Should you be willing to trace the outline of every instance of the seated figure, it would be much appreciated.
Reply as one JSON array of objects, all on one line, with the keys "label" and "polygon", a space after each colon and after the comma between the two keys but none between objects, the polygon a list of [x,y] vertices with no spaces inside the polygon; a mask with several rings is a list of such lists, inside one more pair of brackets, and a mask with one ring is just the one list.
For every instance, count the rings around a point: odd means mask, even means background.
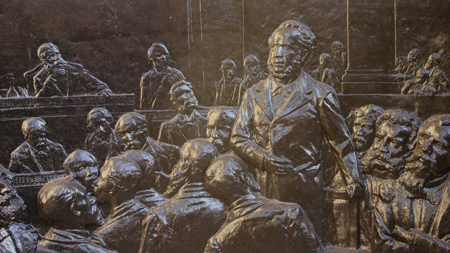
[{"label": "seated figure", "polygon": [[245,90],[252,87],[255,84],[264,79],[268,76],[268,74],[262,71],[260,67],[260,62],[258,58],[256,56],[251,54],[244,58],[244,68],[245,70],[243,82],[243,87]]},{"label": "seated figure", "polygon": [[434,53],[429,56],[429,57],[424,67],[425,69],[429,71],[429,82],[434,88],[437,92],[437,94],[447,94],[449,91],[450,86],[449,88],[450,83],[449,80],[445,74],[440,68],[439,70],[439,66],[442,62],[442,58],[440,54],[438,53]]},{"label": "seated figure", "polygon": [[144,151],[138,150],[129,150],[124,153],[119,157],[131,161],[138,165],[142,172],[142,177],[139,181],[138,192],[137,190],[135,198],[143,204],[150,208],[160,205],[166,201],[166,198],[156,190],[162,184],[158,181],[162,178],[157,174],[161,173],[159,170],[157,160],[153,156],[148,153]]},{"label": "seated figure", "polygon": [[311,75],[314,78],[331,86],[335,89],[337,93],[341,93],[340,83],[335,71],[332,67],[332,59],[330,55],[326,53],[322,53],[320,56],[319,60],[320,64],[319,67],[314,70],[313,71]]},{"label": "seated figure", "polygon": [[448,177],[450,169],[450,114],[433,116],[423,123],[418,132],[416,143],[411,156],[407,158],[405,171],[393,184],[393,188],[382,188],[381,197],[374,207],[374,244],[372,248],[372,252],[450,252],[450,182]]},{"label": "seated figure", "polygon": [[172,169],[178,161],[179,157],[179,147],[171,144],[156,141],[148,136],[148,121],[144,115],[134,112],[130,112],[122,115],[118,120],[115,127],[115,130],[122,139],[125,145],[124,150],[141,150],[146,152],[155,158],[159,169],[158,180],[159,184],[156,188],[158,192],[164,192],[168,184],[168,183]]},{"label": "seated figure", "polygon": [[177,166],[182,168],[183,174],[186,178],[185,184],[176,195],[165,203],[155,208],[150,209],[149,213],[143,223],[143,230],[139,252],[200,252],[205,248],[207,241],[222,225],[225,220],[226,214],[226,208],[223,203],[213,197],[206,191],[204,183],[204,175],[207,168],[219,154],[213,144],[204,139],[195,139],[189,141],[182,146],[180,154],[181,158]]},{"label": "seated figure", "polygon": [[22,124],[22,130],[25,140],[21,145],[12,152],[9,166],[9,170],[14,173],[34,173],[48,171],[57,171],[63,169],[63,162],[67,155],[62,145],[53,142],[46,138],[47,132],[46,122],[42,119],[37,117],[26,119]]},{"label": "seated figure", "polygon": [[120,252],[137,252],[139,245],[141,230],[141,224],[148,212],[148,208],[134,197],[140,186],[140,181],[143,175],[142,170],[134,163],[125,159],[117,157],[113,157],[107,161],[101,170],[100,176],[95,182],[94,192],[99,202],[109,205],[110,209],[110,213],[106,220],[105,224],[93,231],[92,240],[102,247]]},{"label": "seated figure", "polygon": [[111,113],[107,109],[103,108],[94,108],[88,113],[87,118],[87,124],[92,133],[88,134],[85,140],[85,144],[86,150],[92,153],[97,159],[101,168],[106,159],[108,159],[114,156],[118,155],[123,147],[123,143],[121,139],[112,128],[112,121],[113,119]]},{"label": "seated figure", "polygon": [[424,69],[419,69],[421,70],[416,71],[416,75],[414,78],[407,80],[401,90],[401,94],[423,95],[433,95],[437,94],[438,90],[429,81],[430,73],[428,70]]},{"label": "seated figure", "polygon": [[86,192],[85,187],[73,177],[64,177],[49,182],[42,187],[38,194],[37,204],[40,216],[51,227],[38,244],[37,253],[70,253],[74,252],[81,253],[102,253],[111,252],[97,245],[90,240],[90,234],[88,230],[91,226],[98,226],[103,223],[103,219],[100,210],[94,197]]},{"label": "seated figure", "polygon": [[413,48],[408,54],[405,61],[404,62],[402,67],[398,71],[403,74],[404,79],[407,80],[412,78],[417,75],[417,70],[418,72],[421,68],[418,62],[419,61],[421,56],[421,52],[418,48]]},{"label": "seated figure", "polygon": [[38,230],[33,227],[32,225],[23,223],[22,219],[24,215],[26,207],[24,202],[22,199],[6,180],[0,179],[0,252],[17,253],[35,253],[38,241],[41,237]]},{"label": "seated figure", "polygon": [[236,65],[231,59],[227,59],[222,62],[220,69],[222,73],[222,78],[215,83],[216,91],[215,97],[215,101],[214,105],[217,106],[223,105],[224,106],[239,106],[243,94],[245,90],[242,86],[242,79],[236,77]]},{"label": "seated figure", "polygon": [[67,175],[69,175],[73,177],[81,183],[85,187],[88,192],[93,192],[94,185],[94,181],[98,178],[99,174],[99,165],[96,158],[90,153],[86,151],[82,150],[76,150],[67,156],[67,157],[63,164],[64,169]]},{"label": "seated figure", "polygon": [[140,110],[166,110],[172,108],[170,100],[169,91],[174,83],[185,80],[185,78],[181,71],[178,70],[169,66],[169,52],[165,45],[158,43],[153,43],[148,50],[148,59],[153,63],[153,68],[149,71],[143,74],[140,83],[141,90],[140,99]]},{"label": "seated figure", "polygon": [[158,139],[159,142],[164,142],[179,146],[182,146],[186,141],[197,138],[204,138],[206,129],[206,118],[200,115],[200,114],[196,109],[198,106],[198,102],[192,90],[192,87],[190,83],[186,81],[180,81],[172,86],[170,92],[171,100],[179,113],[175,117],[168,121],[163,122],[160,129]]},{"label": "seated figure", "polygon": [[228,215],[224,225],[209,241],[206,247],[205,252],[299,252],[321,252],[323,249],[313,226],[304,211],[298,204],[283,202],[263,197],[259,194],[260,188],[246,164],[238,157],[234,155],[226,155],[218,158],[211,164],[206,173],[206,188],[213,196],[223,201],[228,207]]},{"label": "seated figure", "polygon": [[[43,65],[38,72],[35,68],[29,71],[31,73],[36,73],[33,78],[34,89],[37,97],[68,96],[93,94],[102,95],[109,95],[113,93],[106,84],[91,75],[82,65],[75,63],[65,61],[62,57],[57,46],[51,43],[44,43],[38,49],[38,56]],[[23,75],[27,76],[30,75],[26,73]]]}]

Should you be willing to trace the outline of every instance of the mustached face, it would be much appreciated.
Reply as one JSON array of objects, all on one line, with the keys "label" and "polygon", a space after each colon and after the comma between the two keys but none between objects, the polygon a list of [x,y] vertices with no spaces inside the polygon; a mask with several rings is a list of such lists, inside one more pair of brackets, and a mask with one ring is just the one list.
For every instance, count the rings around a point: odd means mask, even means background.
[{"label": "mustached face", "polygon": [[357,117],[353,125],[353,140],[354,140],[357,151],[361,153],[365,151],[369,148],[373,141],[375,137],[375,123],[372,117],[367,116],[363,116],[361,117]]}]

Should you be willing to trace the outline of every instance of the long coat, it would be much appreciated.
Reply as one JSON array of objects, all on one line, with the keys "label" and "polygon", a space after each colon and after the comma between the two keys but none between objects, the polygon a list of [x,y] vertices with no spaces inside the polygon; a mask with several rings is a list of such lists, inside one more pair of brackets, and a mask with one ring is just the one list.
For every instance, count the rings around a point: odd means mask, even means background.
[{"label": "long coat", "polygon": [[[325,228],[324,171],[322,167],[322,144],[327,141],[336,159],[338,167],[345,184],[358,183],[362,185],[363,181],[359,170],[356,151],[349,131],[341,114],[335,91],[329,86],[315,80],[303,70],[297,79],[292,93],[278,111],[274,111],[272,92],[273,77],[270,76],[246,91],[233,129],[230,143],[233,151],[251,166],[255,171],[257,181],[261,186],[263,195],[283,201],[297,203],[304,209],[314,226],[320,238],[325,238]],[[271,152],[277,156],[289,158],[292,162],[295,168],[286,175],[280,175],[268,172],[263,167],[264,158]]]}]

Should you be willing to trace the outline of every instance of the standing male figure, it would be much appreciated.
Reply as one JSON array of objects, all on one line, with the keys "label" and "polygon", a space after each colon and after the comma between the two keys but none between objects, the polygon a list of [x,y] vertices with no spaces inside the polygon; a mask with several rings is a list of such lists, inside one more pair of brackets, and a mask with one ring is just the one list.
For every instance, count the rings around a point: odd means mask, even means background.
[{"label": "standing male figure", "polygon": [[140,99],[140,110],[166,110],[172,108],[170,100],[169,91],[173,84],[177,82],[185,79],[184,75],[179,70],[169,66],[169,52],[165,45],[161,43],[153,43],[148,50],[148,59],[153,63],[153,68],[149,71],[143,74],[140,83],[141,90]]},{"label": "standing male figure", "polygon": [[426,69],[430,72],[429,77],[429,81],[431,85],[435,88],[438,94],[444,94],[448,93],[450,87],[449,86],[450,82],[446,75],[445,74],[439,67],[439,66],[442,62],[442,58],[440,54],[438,53],[434,53],[429,56],[429,57],[424,67]]},{"label": "standing male figure", "polygon": [[241,98],[241,93],[243,93],[243,87],[241,87],[242,83],[242,79],[236,77],[236,65],[231,59],[227,59],[222,61],[221,67],[220,69],[222,73],[222,77],[215,85],[216,89],[215,106],[223,105],[226,106],[239,106]]},{"label": "standing male figure", "polygon": [[267,73],[263,72],[260,67],[260,61],[255,55],[251,54],[244,58],[244,70],[245,70],[243,82],[243,87],[245,90],[252,87],[255,84],[264,79],[268,76]]},{"label": "standing male figure", "polygon": [[298,203],[305,211],[312,222],[320,238],[324,239],[325,229],[324,170],[322,166],[322,144],[326,139],[334,154],[349,197],[354,198],[360,190],[363,183],[358,166],[357,156],[350,133],[340,112],[339,103],[334,90],[326,84],[316,81],[301,68],[314,46],[315,36],[308,27],[297,21],[288,20],[284,22],[277,28],[269,39],[270,49],[268,63],[270,76],[246,91],[233,129],[230,143],[233,151],[256,171],[256,177],[261,187],[264,196],[282,201]]}]

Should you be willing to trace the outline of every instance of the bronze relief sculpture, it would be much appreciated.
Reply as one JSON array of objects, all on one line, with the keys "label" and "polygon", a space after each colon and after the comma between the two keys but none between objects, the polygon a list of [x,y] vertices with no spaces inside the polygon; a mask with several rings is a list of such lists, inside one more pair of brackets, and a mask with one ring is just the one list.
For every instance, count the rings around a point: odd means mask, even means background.
[{"label": "bronze relief sculpture", "polygon": [[[31,0],[1,2],[0,7],[0,28],[2,32],[0,104],[2,137],[0,164],[11,164],[9,170],[0,165],[0,223],[0,251],[13,252],[273,252],[344,252],[357,250],[363,252],[445,252],[450,250],[448,160],[448,80],[446,74],[449,70],[447,46],[450,36],[446,24],[450,5],[441,0],[420,3],[399,1],[348,1],[308,0],[186,1],[185,5],[175,1],[61,1],[53,5],[54,0],[37,4]],[[70,49],[64,61],[56,45]],[[168,47],[179,63],[172,68]],[[32,67],[24,75],[28,91],[24,88],[19,74]],[[151,69],[141,60],[143,51],[147,53]],[[216,71],[220,63],[222,72],[219,83]],[[203,106],[217,98],[215,107]],[[32,52],[47,40],[38,50],[38,58]],[[350,113],[346,124],[342,116]]]},{"label": "bronze relief sculpture", "polygon": [[363,186],[362,175],[358,167],[357,155],[344,119],[339,113],[339,107],[334,89],[327,85],[315,80],[301,68],[314,46],[315,36],[308,27],[296,21],[289,20],[282,23],[274,32],[269,40],[270,51],[269,56],[269,77],[247,90],[241,105],[231,137],[231,146],[234,152],[245,161],[255,170],[256,178],[262,189],[262,195],[282,201],[298,203],[305,211],[312,222],[320,239],[325,241],[325,212],[323,186],[323,172],[320,149],[322,140],[327,139],[331,145],[341,172],[344,176],[348,195],[352,198],[357,197]]}]

